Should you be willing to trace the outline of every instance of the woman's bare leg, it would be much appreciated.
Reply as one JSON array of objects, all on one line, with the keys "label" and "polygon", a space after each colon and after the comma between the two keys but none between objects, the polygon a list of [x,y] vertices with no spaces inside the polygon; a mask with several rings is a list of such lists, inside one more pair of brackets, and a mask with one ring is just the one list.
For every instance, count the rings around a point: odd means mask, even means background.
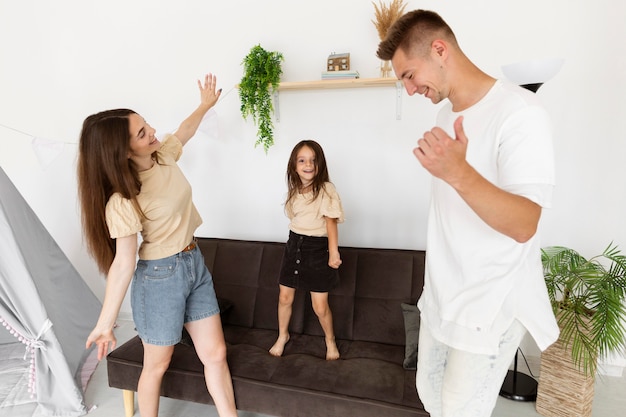
[{"label": "woman's bare leg", "polygon": [[232,380],[226,358],[226,345],[222,328],[220,315],[218,314],[199,320],[186,323],[185,326],[193,341],[198,356],[204,366],[204,374],[207,387],[216,407],[220,417],[232,417],[237,416]]},{"label": "woman's bare leg", "polygon": [[139,380],[137,389],[139,410],[142,417],[157,417],[158,415],[161,385],[164,373],[169,366],[173,352],[175,346],[161,346],[143,343],[144,351],[143,368]]}]

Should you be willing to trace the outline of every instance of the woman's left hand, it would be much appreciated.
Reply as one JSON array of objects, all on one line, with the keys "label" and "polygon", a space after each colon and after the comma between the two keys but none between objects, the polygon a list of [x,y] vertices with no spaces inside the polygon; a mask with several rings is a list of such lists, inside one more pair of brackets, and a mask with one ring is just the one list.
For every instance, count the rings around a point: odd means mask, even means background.
[{"label": "woman's left hand", "polygon": [[213,107],[216,103],[221,95],[222,89],[216,90],[216,86],[217,80],[215,75],[210,73],[205,76],[204,82],[198,81],[198,86],[200,90],[201,96],[201,103],[209,108]]}]

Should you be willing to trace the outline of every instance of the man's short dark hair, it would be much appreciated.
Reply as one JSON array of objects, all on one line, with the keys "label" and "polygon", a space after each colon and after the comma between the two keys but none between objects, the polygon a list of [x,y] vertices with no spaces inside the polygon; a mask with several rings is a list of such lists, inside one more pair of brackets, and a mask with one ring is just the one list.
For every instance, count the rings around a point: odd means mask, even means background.
[{"label": "man's short dark hair", "polygon": [[406,54],[427,53],[434,38],[443,38],[456,45],[456,39],[454,33],[445,21],[436,13],[432,11],[418,9],[406,13],[397,20],[388,31],[386,37],[378,46],[377,57],[383,60],[391,60],[398,49],[403,50]]}]

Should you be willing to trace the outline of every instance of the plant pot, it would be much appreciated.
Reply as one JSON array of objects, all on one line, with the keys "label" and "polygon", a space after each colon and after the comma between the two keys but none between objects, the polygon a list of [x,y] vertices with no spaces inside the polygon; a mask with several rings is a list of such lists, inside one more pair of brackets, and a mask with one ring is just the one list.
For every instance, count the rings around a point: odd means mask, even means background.
[{"label": "plant pot", "polygon": [[592,413],[592,406],[594,394],[594,385],[595,379],[593,375],[586,375],[573,363],[571,349],[565,347],[560,338],[541,354],[541,363],[537,396],[536,405],[537,412],[543,416],[550,417],[590,417]]}]

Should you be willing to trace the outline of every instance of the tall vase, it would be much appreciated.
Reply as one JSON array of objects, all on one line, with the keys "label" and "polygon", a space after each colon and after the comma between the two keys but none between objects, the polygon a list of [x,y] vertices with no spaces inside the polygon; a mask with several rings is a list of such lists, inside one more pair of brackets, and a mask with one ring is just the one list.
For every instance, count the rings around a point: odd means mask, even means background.
[{"label": "tall vase", "polygon": [[556,342],[541,353],[541,363],[536,403],[536,411],[544,417],[591,417],[594,394],[595,375],[585,375],[578,366],[573,363],[572,357],[571,346],[566,347],[560,337]]},{"label": "tall vase", "polygon": [[383,78],[387,78],[392,77],[392,69],[391,62],[388,60],[383,60],[381,61],[380,72],[380,77]]}]

